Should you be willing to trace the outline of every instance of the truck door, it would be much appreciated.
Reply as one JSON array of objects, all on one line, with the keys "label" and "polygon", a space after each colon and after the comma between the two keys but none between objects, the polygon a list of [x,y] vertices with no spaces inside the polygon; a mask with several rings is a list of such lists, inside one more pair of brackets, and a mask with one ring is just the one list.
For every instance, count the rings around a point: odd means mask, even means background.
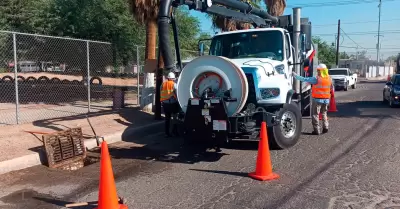
[{"label": "truck door", "polygon": [[288,75],[288,73],[292,72],[293,70],[294,65],[289,65],[289,63],[290,63],[294,64],[294,58],[293,60],[294,54],[294,48],[292,46],[289,33],[285,33],[285,45],[284,43],[285,51],[285,57],[287,61],[284,65],[285,65],[285,74]]}]

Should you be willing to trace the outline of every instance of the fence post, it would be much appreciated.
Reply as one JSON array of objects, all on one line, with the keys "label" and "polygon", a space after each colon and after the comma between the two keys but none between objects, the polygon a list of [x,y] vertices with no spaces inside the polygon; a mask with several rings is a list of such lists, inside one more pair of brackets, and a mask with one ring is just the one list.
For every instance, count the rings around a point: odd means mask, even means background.
[{"label": "fence post", "polygon": [[137,104],[140,105],[140,82],[139,84],[140,76],[140,58],[139,47],[140,46],[136,45],[137,53]]},{"label": "fence post", "polygon": [[16,35],[15,33],[11,33],[13,34],[13,45],[14,63],[14,76],[15,90],[15,94],[16,112],[16,123],[19,124],[19,98],[18,81],[18,74],[17,69],[18,71],[17,56],[17,48]]},{"label": "fence post", "polygon": [[86,83],[87,81],[88,93],[88,113],[90,113],[91,109],[91,92],[90,75],[90,56],[89,45],[89,41],[86,41],[87,55],[87,79]]}]

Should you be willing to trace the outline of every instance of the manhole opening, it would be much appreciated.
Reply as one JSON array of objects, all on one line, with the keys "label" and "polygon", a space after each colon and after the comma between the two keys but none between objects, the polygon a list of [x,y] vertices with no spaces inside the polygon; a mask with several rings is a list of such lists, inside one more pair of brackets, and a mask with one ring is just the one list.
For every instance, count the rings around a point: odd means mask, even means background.
[{"label": "manhole opening", "polygon": [[88,151],[90,152],[87,152],[86,158],[84,160],[84,166],[87,166],[100,162],[100,153],[96,153],[92,152]]}]

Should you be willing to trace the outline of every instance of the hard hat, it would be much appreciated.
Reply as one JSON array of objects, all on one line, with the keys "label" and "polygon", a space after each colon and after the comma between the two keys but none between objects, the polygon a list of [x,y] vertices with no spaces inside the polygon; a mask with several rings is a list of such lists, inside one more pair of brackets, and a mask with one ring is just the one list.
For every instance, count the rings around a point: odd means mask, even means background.
[{"label": "hard hat", "polygon": [[176,78],[174,72],[169,72],[167,76],[168,79],[175,79]]},{"label": "hard hat", "polygon": [[324,64],[322,63],[317,66],[317,70],[327,69],[327,66]]}]

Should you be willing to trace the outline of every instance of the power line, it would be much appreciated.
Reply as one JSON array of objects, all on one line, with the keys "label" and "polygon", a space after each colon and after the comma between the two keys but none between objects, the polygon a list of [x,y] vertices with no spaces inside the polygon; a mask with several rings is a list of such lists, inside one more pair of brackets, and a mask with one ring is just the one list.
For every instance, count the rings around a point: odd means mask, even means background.
[{"label": "power line", "polygon": [[[370,20],[372,21],[367,21],[351,22],[345,22],[340,24],[345,25],[343,24],[347,25],[362,24],[373,23],[377,23],[380,21],[374,21]],[[337,22],[336,24],[331,23],[333,24],[323,24],[313,25],[313,27],[322,27],[337,26]],[[381,20],[381,22],[387,22],[396,21],[400,21],[400,18],[395,18],[397,19],[393,19]]]},{"label": "power line", "polygon": [[357,43],[350,37],[349,36],[341,27],[340,29],[346,37],[352,41],[353,43],[361,48],[365,48],[361,46]]},{"label": "power line", "polygon": [[[350,35],[377,35],[377,31],[361,31],[357,32],[352,32],[346,34]],[[380,31],[380,34],[396,34],[400,33],[400,30],[388,30],[384,31]],[[335,33],[329,33],[325,34],[313,34],[316,36],[333,36],[337,34]]]},{"label": "power line", "polygon": [[[356,49],[360,47],[354,46],[339,46],[342,48]],[[399,48],[381,48],[381,50],[400,50],[400,46]],[[368,50],[376,50],[376,48],[364,48],[363,46],[363,49]]]},{"label": "power line", "polygon": [[[302,7],[302,8],[311,7],[323,7],[336,6],[340,6],[358,4],[363,4],[372,3],[376,3],[376,0],[346,0],[348,1],[344,1],[326,2],[314,3],[293,5],[288,5],[287,8]],[[384,0],[386,2],[397,1],[399,0]]]}]

